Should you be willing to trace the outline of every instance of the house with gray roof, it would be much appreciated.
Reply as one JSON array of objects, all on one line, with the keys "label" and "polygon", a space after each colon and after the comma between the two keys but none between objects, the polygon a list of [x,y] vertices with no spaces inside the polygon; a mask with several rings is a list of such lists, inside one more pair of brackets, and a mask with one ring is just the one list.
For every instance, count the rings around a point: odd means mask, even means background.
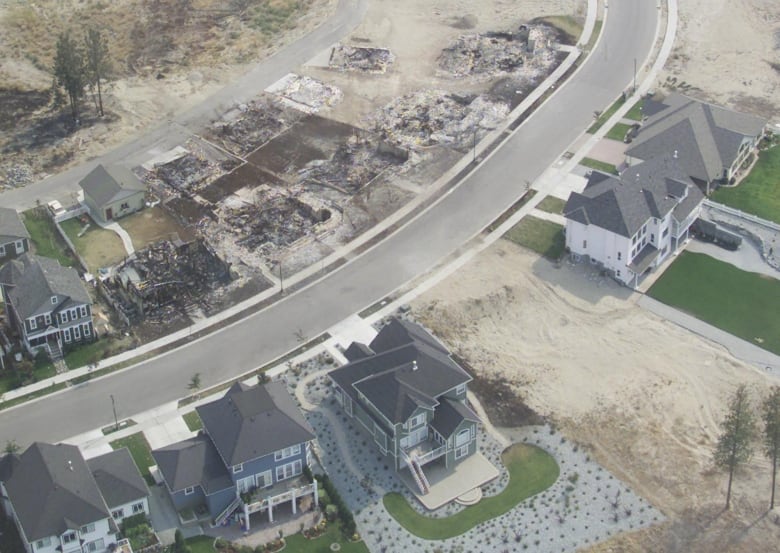
[{"label": "house with gray roof", "polygon": [[99,165],[78,182],[84,193],[84,203],[88,206],[93,217],[105,222],[119,218],[144,208],[146,187],[130,170],[120,166],[107,166]]},{"label": "house with gray roof", "polygon": [[373,439],[374,447],[389,460],[396,471],[408,471],[420,494],[425,495],[431,488],[425,471],[436,469],[451,471],[460,463],[477,452],[477,432],[480,420],[469,405],[466,396],[471,376],[453,360],[447,348],[420,325],[406,320],[392,319],[368,345],[353,343],[345,352],[349,363],[329,373],[336,400],[348,416],[356,420]]},{"label": "house with gray roof", "polygon": [[[126,449],[90,460],[89,466],[76,446],[64,444],[51,444],[36,442],[20,455],[10,454],[0,460],[0,486],[5,514],[15,523],[27,553],[103,553],[114,549],[117,541],[118,527],[98,481],[102,476],[93,475],[92,468],[97,466],[99,475],[106,466],[113,475],[120,477],[113,484],[133,482],[133,488],[141,478]],[[106,490],[116,497],[129,497],[125,486],[118,491]]]},{"label": "house with gray roof", "polygon": [[767,120],[756,116],[737,112],[675,93],[660,101],[647,100],[644,109],[647,119],[642,125],[631,145],[626,151],[628,165],[676,153],[681,169],[688,176],[707,193],[721,183],[732,182],[755,151],[766,129]]},{"label": "house with gray roof", "polygon": [[118,524],[125,518],[143,513],[149,516],[149,490],[127,448],[122,448],[87,460],[87,464],[101,493],[114,521]]},{"label": "house with gray roof", "polygon": [[16,330],[26,350],[33,354],[42,348],[54,358],[61,358],[63,346],[93,341],[95,337],[91,309],[92,301],[77,272],[71,268],[61,266],[57,260],[27,253],[4,264],[0,269],[0,289],[10,323]]},{"label": "house with gray roof", "polygon": [[30,235],[23,223],[18,212],[14,209],[0,207],[0,264],[17,257],[23,253],[30,250]]},{"label": "house with gray roof", "polygon": [[157,472],[165,483],[176,510],[192,509],[202,505],[207,508],[215,524],[221,524],[230,516],[239,517],[248,530],[253,513],[264,513],[273,523],[274,509],[287,502],[295,514],[302,499],[308,497],[308,504],[317,504],[317,484],[306,482],[302,475],[311,458],[311,442],[316,436],[282,382],[253,385],[236,383],[219,399],[195,408],[203,423],[203,431],[196,436],[153,451]]},{"label": "house with gray roof", "polygon": [[628,168],[618,177],[593,171],[582,193],[573,192],[566,203],[563,213],[566,219],[566,247],[576,257],[584,257],[602,266],[618,280],[628,286],[636,287],[646,273],[652,271],[683,246],[689,235],[690,227],[699,215],[704,195],[680,166],[679,160],[672,155],[655,158]]}]

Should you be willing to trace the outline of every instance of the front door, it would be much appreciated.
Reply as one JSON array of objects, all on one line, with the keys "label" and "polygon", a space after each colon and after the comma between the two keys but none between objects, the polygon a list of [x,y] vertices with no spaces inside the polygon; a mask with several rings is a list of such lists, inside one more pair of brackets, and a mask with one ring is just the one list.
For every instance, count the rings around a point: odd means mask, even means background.
[{"label": "front door", "polygon": [[113,209],[111,208],[107,208],[106,211],[106,220],[112,220],[113,218]]}]

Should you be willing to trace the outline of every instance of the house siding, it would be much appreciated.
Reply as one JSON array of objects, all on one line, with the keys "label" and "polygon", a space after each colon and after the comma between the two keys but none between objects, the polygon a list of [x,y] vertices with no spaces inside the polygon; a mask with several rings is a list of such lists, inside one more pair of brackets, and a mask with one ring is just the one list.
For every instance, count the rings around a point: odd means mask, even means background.
[{"label": "house siding", "polygon": [[112,220],[115,220],[140,210],[144,207],[145,194],[143,190],[131,196],[107,204],[99,211],[100,215],[104,221],[108,220],[107,214],[109,209],[112,211]]},{"label": "house siding", "polygon": [[[476,453],[478,441],[477,438],[477,433],[478,429],[476,424],[472,421],[464,420],[455,430],[451,436],[447,440],[446,467],[453,467],[461,461]],[[464,429],[469,429],[472,437],[468,443],[468,452],[457,459],[455,457],[457,448],[455,444],[456,435]]]},{"label": "house siding", "polygon": [[218,516],[236,497],[236,488],[234,486],[205,496],[207,506],[212,517]]},{"label": "house siding", "polygon": [[192,494],[186,495],[183,489],[169,494],[177,511],[189,508],[193,508],[197,505],[205,502],[206,496],[201,486],[194,486],[194,490]]},{"label": "house siding", "polygon": [[272,473],[273,483],[277,482],[276,475],[276,468],[298,460],[302,462],[302,467],[307,465],[307,442],[297,444],[300,448],[300,452],[285,458],[278,461],[275,460],[275,452],[253,460],[243,463],[243,470],[237,473],[233,472],[234,467],[230,467],[231,477],[235,485],[240,480],[251,477],[255,477],[269,471]]},{"label": "house siding", "polygon": [[[0,265],[6,262],[16,258],[23,253],[30,250],[29,240],[26,238],[22,238],[1,244],[0,245]],[[22,252],[16,249],[16,242],[22,242],[23,246]]]},{"label": "house siding", "polygon": [[[143,512],[148,515],[150,514],[148,498],[144,497],[144,498],[133,501],[110,509],[110,510],[115,521],[118,525],[124,519],[139,513]],[[134,512],[133,507],[138,504],[142,504],[143,508],[143,511]],[[118,517],[113,515],[119,511],[120,513]]]}]

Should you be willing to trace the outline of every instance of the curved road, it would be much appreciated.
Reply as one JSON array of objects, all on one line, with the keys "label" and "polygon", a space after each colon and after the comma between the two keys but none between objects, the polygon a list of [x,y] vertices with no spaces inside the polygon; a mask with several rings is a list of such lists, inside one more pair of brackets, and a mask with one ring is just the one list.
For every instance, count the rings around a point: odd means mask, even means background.
[{"label": "curved road", "polygon": [[309,287],[237,323],[189,345],[145,362],[129,370],[0,414],[0,436],[5,440],[14,439],[22,446],[34,440],[57,441],[112,422],[110,394],[115,396],[120,416],[130,416],[184,395],[191,375],[200,371],[204,387],[248,371],[297,346],[296,331],[312,337],[429,269],[477,233],[517,199],[526,181],[534,181],[573,141],[592,120],[593,111],[602,109],[632,82],[634,58],[640,65],[651,51],[658,14],[655,0],[611,0],[607,22],[600,43],[581,69],[519,128],[512,138],[457,187],[427,211],[369,251]]}]

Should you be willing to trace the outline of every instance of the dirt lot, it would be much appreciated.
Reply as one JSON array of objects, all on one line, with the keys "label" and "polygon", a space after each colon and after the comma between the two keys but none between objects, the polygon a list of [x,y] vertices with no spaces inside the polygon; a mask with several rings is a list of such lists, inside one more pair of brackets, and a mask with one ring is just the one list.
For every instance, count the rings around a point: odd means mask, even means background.
[{"label": "dirt lot", "polygon": [[662,82],[675,77],[677,90],[737,109],[776,119],[780,110],[780,3],[775,0],[686,0],[679,3],[680,19],[674,51],[661,78]]},{"label": "dirt lot", "polygon": [[780,537],[777,514],[767,513],[770,477],[769,464],[759,453],[734,482],[733,512],[723,513],[726,476],[711,469],[711,453],[728,396],[741,381],[747,383],[756,400],[771,381],[766,375],[730,356],[724,349],[638,308],[627,290],[594,274],[585,274],[585,267],[564,265],[560,268],[503,239],[460,271],[418,299],[413,306],[414,315],[456,349],[479,373],[508,381],[534,411],[553,420],[571,438],[589,448],[596,459],[668,515],[669,522],[644,531],[624,535],[592,549],[601,552],[687,551],[771,551]]},{"label": "dirt lot", "polygon": [[135,249],[139,250],[159,240],[166,239],[171,240],[176,237],[183,241],[188,242],[195,238],[193,231],[180,225],[171,215],[159,206],[148,208],[119,220],[119,224],[130,234]]}]

